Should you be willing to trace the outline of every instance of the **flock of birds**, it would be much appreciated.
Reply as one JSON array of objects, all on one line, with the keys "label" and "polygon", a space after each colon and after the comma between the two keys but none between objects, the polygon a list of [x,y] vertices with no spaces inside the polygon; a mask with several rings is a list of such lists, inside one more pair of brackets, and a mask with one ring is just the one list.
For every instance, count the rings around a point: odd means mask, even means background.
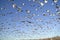
[{"label": "flock of birds", "polygon": [[[30,2],[33,1],[33,3],[36,3],[40,5],[35,8],[36,9],[31,11],[31,10],[28,9],[24,10],[23,8],[18,5],[16,3],[14,3],[15,0],[8,0],[10,4],[11,3],[11,6],[13,8],[13,11],[15,10],[15,12],[12,12],[12,11],[8,11],[9,9],[6,8],[6,7],[2,7],[0,8],[0,35],[2,36],[3,35],[6,33],[8,35],[8,34],[13,34],[16,33],[16,36],[18,33],[21,34],[23,36],[27,35],[29,38],[32,34],[38,34],[38,35],[41,34],[42,32],[49,32],[50,31],[51,32],[51,29],[54,29],[55,26],[57,26],[57,24],[60,24],[60,5],[57,4],[58,0],[52,0],[53,1],[51,5],[54,6],[56,10],[55,10],[55,13],[51,12],[51,10],[49,10],[49,9],[45,10],[46,13],[45,14],[43,8],[48,3],[48,0],[43,0],[43,2],[41,2],[39,0],[28,0],[28,2]],[[35,4],[32,4],[30,5],[33,9],[36,5]],[[41,12],[43,12],[43,13],[36,14],[38,13],[39,9],[41,10]],[[25,3],[22,3],[22,5],[23,7],[27,5]],[[32,11],[35,11],[36,13],[32,13]],[[5,11],[8,11],[7,13],[4,13]],[[25,32],[25,28],[27,32]],[[31,35],[27,35],[27,34],[31,34]],[[51,25],[52,27],[49,26]],[[24,13],[26,13],[26,15]],[[43,17],[45,17],[44,19]],[[45,18],[47,18],[47,20]],[[23,15],[23,16],[20,16]],[[42,16],[42,17],[39,17]],[[54,22],[56,22],[54,23]],[[4,11],[4,12],[3,11]],[[53,25],[53,26],[52,26]],[[28,33],[29,32],[29,33]]]}]

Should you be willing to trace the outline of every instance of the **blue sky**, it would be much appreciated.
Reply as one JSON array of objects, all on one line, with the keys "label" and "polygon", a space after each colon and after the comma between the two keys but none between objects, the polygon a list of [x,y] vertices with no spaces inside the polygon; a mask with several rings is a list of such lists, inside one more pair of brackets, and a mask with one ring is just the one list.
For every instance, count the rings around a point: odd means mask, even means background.
[{"label": "blue sky", "polygon": [[33,39],[42,38],[46,38],[51,37],[60,36],[60,18],[59,20],[60,14],[59,15],[60,11],[60,0],[59,0],[55,2],[52,0],[47,0],[47,3],[44,2],[44,0],[0,0],[0,39],[3,40],[9,40],[13,39],[13,40],[28,39]]}]

